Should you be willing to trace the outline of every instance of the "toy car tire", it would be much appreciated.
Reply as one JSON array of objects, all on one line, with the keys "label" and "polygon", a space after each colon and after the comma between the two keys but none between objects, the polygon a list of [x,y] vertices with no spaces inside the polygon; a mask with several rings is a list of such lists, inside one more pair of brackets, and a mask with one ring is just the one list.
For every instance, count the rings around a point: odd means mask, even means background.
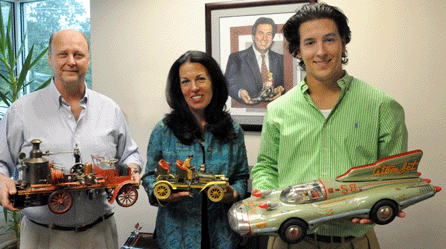
[{"label": "toy car tire", "polygon": [[66,191],[61,190],[53,192],[49,197],[48,202],[49,209],[54,213],[59,214],[61,214],[66,212],[72,207],[73,203],[73,199],[70,193]]},{"label": "toy car tire", "polygon": [[393,221],[396,216],[398,210],[396,205],[393,201],[389,200],[381,200],[378,202],[372,207],[370,215],[370,219],[375,223],[380,225],[384,225],[389,223]]},{"label": "toy car tire", "polygon": [[171,189],[169,185],[165,183],[159,183],[161,184],[157,184],[154,188],[154,194],[157,199],[162,200],[167,199],[171,194]]},{"label": "toy car tire", "polygon": [[299,242],[304,239],[307,233],[307,225],[303,220],[295,218],[286,221],[282,224],[279,230],[279,235],[282,240],[290,244],[298,243]]},{"label": "toy car tire", "polygon": [[117,203],[121,206],[126,207],[132,206],[137,200],[138,198],[138,193],[134,186],[130,185],[125,185],[120,189],[118,194],[116,198]]},{"label": "toy car tire", "polygon": [[214,202],[218,202],[222,200],[223,196],[223,188],[219,186],[215,185],[213,186],[212,186],[208,189],[207,194],[209,199]]}]

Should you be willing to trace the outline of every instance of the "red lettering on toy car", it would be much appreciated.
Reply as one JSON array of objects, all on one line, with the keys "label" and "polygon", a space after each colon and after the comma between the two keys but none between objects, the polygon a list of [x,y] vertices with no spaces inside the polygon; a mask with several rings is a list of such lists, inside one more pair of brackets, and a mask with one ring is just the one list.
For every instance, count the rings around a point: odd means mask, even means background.
[{"label": "red lettering on toy car", "polygon": [[399,172],[400,175],[404,173],[406,171],[410,171],[415,170],[417,169],[416,165],[420,163],[415,160],[413,163],[410,163],[406,162],[403,167]]},{"label": "red lettering on toy car", "polygon": [[348,192],[347,186],[346,185],[342,185],[340,186],[342,190],[342,193],[347,194]]},{"label": "red lettering on toy car", "polygon": [[263,219],[263,221],[260,221],[256,223],[256,226],[257,228],[266,227],[266,223]]},{"label": "red lettering on toy car", "polygon": [[393,165],[378,165],[373,172],[373,175],[378,176],[385,174],[398,173],[400,169],[397,166]]},{"label": "red lettering on toy car", "polygon": [[410,171],[417,170],[417,165],[420,163],[416,160],[413,162],[406,162],[401,169],[399,168],[395,165],[379,165],[374,169],[373,174],[373,175],[378,176],[388,174],[396,174],[396,173],[400,175],[407,171]]},{"label": "red lettering on toy car", "polygon": [[350,188],[351,192],[356,192],[357,190],[356,185],[354,184],[350,184]]}]

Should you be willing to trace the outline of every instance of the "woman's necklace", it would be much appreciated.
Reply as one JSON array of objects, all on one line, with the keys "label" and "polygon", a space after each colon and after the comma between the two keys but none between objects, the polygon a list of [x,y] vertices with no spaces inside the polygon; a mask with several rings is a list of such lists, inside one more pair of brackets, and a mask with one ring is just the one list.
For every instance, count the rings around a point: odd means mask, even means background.
[{"label": "woman's necklace", "polygon": [[204,139],[202,137],[198,137],[200,138],[197,138],[201,146],[204,147]]}]

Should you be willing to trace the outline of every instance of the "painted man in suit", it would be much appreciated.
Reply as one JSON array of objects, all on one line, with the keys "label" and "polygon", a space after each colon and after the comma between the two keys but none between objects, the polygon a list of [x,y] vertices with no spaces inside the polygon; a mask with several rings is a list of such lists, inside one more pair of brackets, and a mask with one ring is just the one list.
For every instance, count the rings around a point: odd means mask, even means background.
[{"label": "painted man in suit", "polygon": [[[229,86],[229,95],[238,102],[246,104],[255,104],[264,101],[268,102],[273,100],[280,96],[284,90],[283,55],[274,52],[270,50],[275,35],[277,30],[277,26],[271,18],[261,17],[253,24],[252,33],[253,45],[247,49],[238,52],[232,53],[229,57],[225,73]],[[265,98],[259,98],[268,86],[268,75],[272,74],[273,83],[270,94]]]}]

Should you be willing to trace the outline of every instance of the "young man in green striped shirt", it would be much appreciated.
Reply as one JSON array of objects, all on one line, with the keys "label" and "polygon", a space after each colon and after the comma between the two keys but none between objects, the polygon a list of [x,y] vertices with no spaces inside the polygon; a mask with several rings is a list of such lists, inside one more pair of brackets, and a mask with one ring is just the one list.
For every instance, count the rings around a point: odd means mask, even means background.
[{"label": "young man in green striped shirt", "polygon": [[[352,167],[372,163],[384,157],[407,151],[407,133],[403,108],[390,96],[358,79],[351,77],[341,66],[347,63],[346,46],[350,41],[351,33],[347,23],[347,18],[338,8],[324,4],[312,4],[305,6],[289,19],[283,28],[284,35],[289,43],[289,52],[300,61],[300,66],[306,70],[307,75],[305,79],[286,94],[268,105],[263,125],[258,161],[252,171],[253,187],[259,189],[270,189],[287,186],[322,178],[336,177]],[[288,245],[277,236],[270,238],[268,248],[380,248],[371,221],[367,219],[335,220],[318,228],[314,234],[310,234],[299,244]],[[400,212],[399,217],[405,217],[404,212]]]}]

